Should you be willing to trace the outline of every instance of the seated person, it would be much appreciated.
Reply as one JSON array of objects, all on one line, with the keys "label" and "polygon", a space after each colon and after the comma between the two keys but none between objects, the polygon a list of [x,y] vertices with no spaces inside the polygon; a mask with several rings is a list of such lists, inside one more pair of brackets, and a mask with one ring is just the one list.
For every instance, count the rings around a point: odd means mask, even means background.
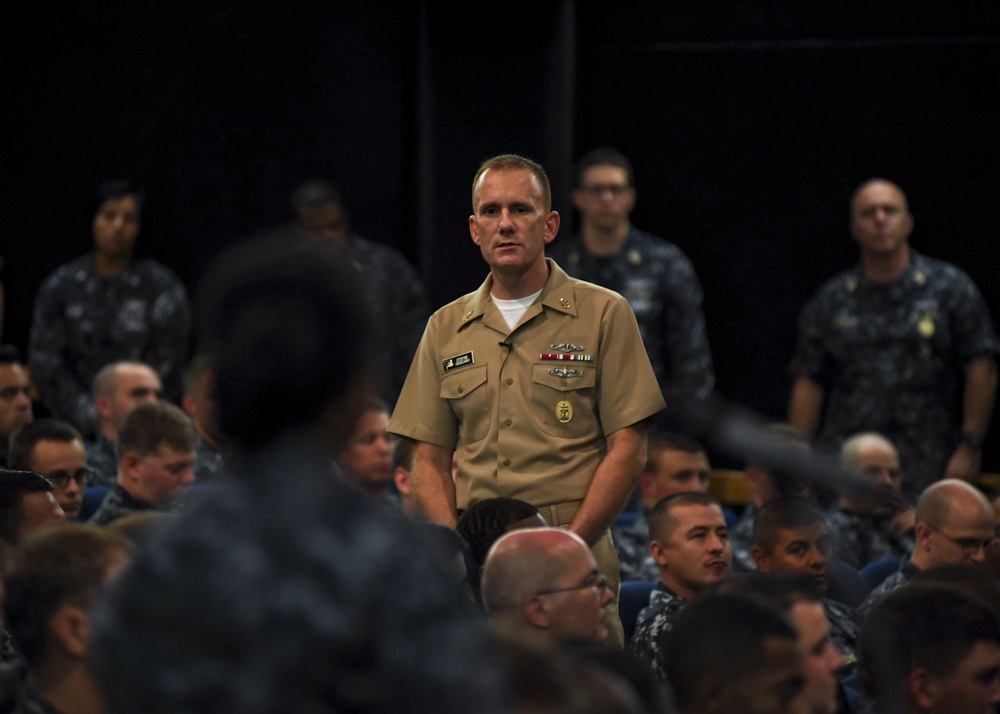
[{"label": "seated person", "polygon": [[823,597],[823,606],[830,625],[832,639],[849,664],[854,664],[857,656],[857,638],[861,623],[850,606],[827,597],[832,559],[832,545],[823,515],[816,505],[804,499],[795,497],[774,500],[764,506],[759,512],[755,523],[753,556],[758,570],[767,573],[794,573],[812,576],[818,594]]},{"label": "seated person", "polygon": [[944,479],[926,488],[918,500],[915,517],[916,523],[915,529],[916,543],[912,556],[902,561],[898,571],[876,586],[857,610],[862,619],[877,601],[887,593],[907,583],[916,572],[935,566],[957,563],[965,563],[985,566],[986,552],[993,540],[995,532],[995,519],[992,506],[981,492],[966,482],[955,479]]},{"label": "seated person", "polygon": [[53,495],[54,485],[41,475],[32,471],[0,470],[0,538],[6,545],[15,545],[28,534],[50,523],[60,523],[65,521],[66,517]]},{"label": "seated person", "polygon": [[27,669],[14,687],[3,687],[4,695],[14,702],[0,702],[2,710],[13,704],[17,711],[57,711],[67,714],[83,714],[105,711],[104,698],[92,676],[88,656],[91,636],[90,607],[98,595],[128,563],[130,546],[123,536],[91,526],[74,524],[40,533],[26,540],[14,551],[5,579],[4,620],[23,657]]},{"label": "seated person", "polygon": [[799,714],[805,710],[801,696],[806,680],[804,658],[797,631],[777,610],[749,597],[723,594],[701,596],[682,612],[665,639],[663,665],[667,680],[673,691],[678,714]]},{"label": "seated person", "polygon": [[907,506],[902,499],[900,461],[894,445],[882,435],[872,432],[864,432],[846,439],[841,449],[841,466],[857,474],[886,494],[886,498],[856,496],[848,492],[841,492],[837,507],[825,515],[836,557],[858,570],[869,563],[883,558],[909,556],[913,549],[914,508]]},{"label": "seated person", "polygon": [[119,435],[117,449],[119,465],[118,479],[88,522],[98,525],[105,525],[128,514],[149,510],[170,510],[194,480],[193,466],[197,439],[197,433],[190,419],[178,408],[165,402],[150,402],[137,405],[127,413]]},{"label": "seated person", "polygon": [[839,684],[837,674],[846,661],[833,643],[826,615],[812,577],[805,575],[756,572],[724,580],[712,589],[712,593],[727,593],[758,598],[780,611],[797,630],[805,659],[806,682],[802,694],[808,714],[833,714],[850,711],[848,702]]},{"label": "seated person", "polygon": [[337,459],[344,481],[353,488],[387,504],[395,504],[396,498],[390,487],[393,481],[392,455],[395,438],[388,432],[389,418],[388,407],[380,399],[372,398],[358,418],[353,433]]},{"label": "seated person", "polygon": [[691,492],[669,496],[654,507],[650,516],[651,553],[660,573],[659,583],[651,594],[649,606],[640,611],[629,647],[661,679],[665,679],[663,641],[676,619],[692,598],[709,586],[730,574],[732,561],[727,528],[720,503],[707,493]]},{"label": "seated person", "polygon": [[908,714],[977,714],[994,711],[1000,702],[1000,622],[996,610],[967,591],[957,587],[925,583],[914,583],[890,592],[873,605],[861,631],[861,656],[859,675],[866,699],[872,704],[872,711]]},{"label": "seated person", "polygon": [[17,430],[10,438],[11,469],[28,470],[42,474],[54,485],[54,497],[69,521],[77,519],[82,505],[83,495],[90,470],[86,463],[86,453],[83,439],[79,432],[68,423],[53,419],[40,419]]},{"label": "seated person", "polygon": [[13,346],[0,346],[0,467],[9,466],[7,449],[9,436],[19,428],[33,421],[33,407],[31,399],[31,385],[28,374],[18,357],[17,351]]},{"label": "seated person", "polygon": [[[524,528],[533,528],[546,527],[547,523],[534,506],[519,499],[504,497],[495,497],[477,502],[464,511],[457,522],[456,530],[468,544],[474,572],[470,572],[469,580],[477,603],[482,606],[480,576],[487,554],[494,543],[507,532]],[[399,443],[412,443],[402,438]]]},{"label": "seated person", "polygon": [[226,460],[229,450],[224,437],[218,427],[214,391],[214,359],[209,355],[203,354],[194,358],[185,370],[181,406],[192,420],[199,435],[194,468],[196,481],[201,484],[228,477],[228,469]]},{"label": "seated person", "polygon": [[546,527],[516,530],[501,537],[488,552],[482,574],[482,597],[493,628],[499,632],[553,645],[583,640],[606,641],[609,635],[607,606],[614,601],[613,595],[590,549],[578,535],[565,529]]},{"label": "seated person", "polygon": [[[769,471],[753,464],[747,464],[744,475],[751,490],[751,499],[745,506],[738,521],[730,532],[734,572],[752,572],[756,567],[752,554],[754,521],[757,513],[762,506],[774,499],[791,496],[805,496],[808,492],[808,484],[796,475],[775,471]],[[770,433],[787,442],[790,448],[809,451],[808,437],[797,429],[785,424],[773,424],[766,428]]]},{"label": "seated person", "polygon": [[121,426],[127,412],[138,403],[159,400],[163,390],[160,378],[152,368],[142,362],[114,362],[103,367],[95,375],[92,386],[93,401],[96,416],[94,426],[95,440],[88,449],[88,463],[93,469],[91,485],[112,486],[117,479],[118,465],[115,448]]},{"label": "seated person", "polygon": [[676,493],[696,491],[707,492],[710,465],[703,446],[689,437],[679,434],[655,434],[650,436],[647,448],[647,461],[639,480],[639,487],[641,494],[641,509],[633,523],[627,526],[613,526],[612,534],[620,565],[622,580],[639,580],[656,581],[659,576],[659,571],[649,552],[650,541],[648,520],[651,509],[662,499]]}]

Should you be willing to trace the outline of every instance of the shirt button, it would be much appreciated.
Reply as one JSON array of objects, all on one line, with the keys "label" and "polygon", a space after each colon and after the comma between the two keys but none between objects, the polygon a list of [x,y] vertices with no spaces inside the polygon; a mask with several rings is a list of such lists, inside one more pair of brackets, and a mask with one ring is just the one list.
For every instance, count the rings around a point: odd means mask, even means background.
[{"label": "shirt button", "polygon": [[506,380],[506,384],[508,385],[512,385],[513,383],[513,379],[511,378],[507,378]]},{"label": "shirt button", "polygon": [[464,392],[464,388],[461,386],[460,385],[457,389],[457,392],[460,394]]},{"label": "shirt button", "polygon": [[508,459],[505,459],[503,462],[503,466],[505,467],[509,467],[511,463],[512,462]]},{"label": "shirt button", "polygon": [[568,382],[566,380],[562,380],[561,382],[561,386],[568,386]]},{"label": "shirt button", "polygon": [[512,421],[511,419],[508,419],[504,422],[507,427],[511,426],[513,422]]}]

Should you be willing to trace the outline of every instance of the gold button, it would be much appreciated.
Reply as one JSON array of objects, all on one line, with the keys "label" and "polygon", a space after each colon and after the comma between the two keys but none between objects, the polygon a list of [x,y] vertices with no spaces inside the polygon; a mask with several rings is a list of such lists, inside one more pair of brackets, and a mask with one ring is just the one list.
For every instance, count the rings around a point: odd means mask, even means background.
[{"label": "gold button", "polygon": [[506,380],[506,384],[508,385],[512,385],[513,383],[513,379],[511,378],[507,378]]},{"label": "gold button", "polygon": [[567,380],[562,380],[561,382],[561,386],[567,386],[568,384]]},{"label": "gold button", "polygon": [[460,394],[464,392],[464,388],[461,386],[460,385],[457,389],[457,392]]},{"label": "gold button", "polygon": [[512,421],[511,419],[508,419],[504,422],[507,427],[511,426],[513,422]]},{"label": "gold button", "polygon": [[511,462],[509,459],[505,459],[503,462],[503,466],[508,467],[510,466]]}]

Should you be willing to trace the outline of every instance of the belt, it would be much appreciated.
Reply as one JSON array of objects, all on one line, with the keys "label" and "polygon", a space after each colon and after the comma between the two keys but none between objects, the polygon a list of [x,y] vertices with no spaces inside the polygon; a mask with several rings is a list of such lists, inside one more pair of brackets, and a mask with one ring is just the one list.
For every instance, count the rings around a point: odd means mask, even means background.
[{"label": "belt", "polygon": [[569,525],[581,506],[582,500],[568,502],[538,507],[538,511],[550,526],[560,527],[564,527]]}]

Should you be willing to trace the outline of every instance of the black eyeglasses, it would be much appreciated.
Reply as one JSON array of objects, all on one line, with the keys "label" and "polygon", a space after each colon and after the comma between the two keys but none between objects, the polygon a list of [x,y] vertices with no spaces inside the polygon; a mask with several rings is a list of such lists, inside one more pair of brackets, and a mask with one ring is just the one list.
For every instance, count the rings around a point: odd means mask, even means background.
[{"label": "black eyeglasses", "polygon": [[546,595],[592,588],[598,591],[605,589],[610,589],[606,575],[599,574],[594,581],[572,587],[566,588],[550,589],[538,591],[536,595]]},{"label": "black eyeglasses", "polygon": [[593,197],[600,197],[605,191],[610,192],[615,198],[620,197],[629,191],[631,187],[627,185],[611,184],[601,184],[597,185],[582,186],[581,190]]},{"label": "black eyeglasses", "polygon": [[948,535],[936,527],[928,523],[928,527],[935,531],[943,537],[957,546],[964,552],[968,554],[973,554],[988,548],[997,540],[995,536],[990,538],[983,539],[975,538],[954,538]]},{"label": "black eyeglasses", "polygon": [[81,490],[85,488],[92,475],[95,473],[94,469],[88,466],[84,467],[74,472],[70,472],[66,470],[57,470],[45,475],[47,479],[51,482],[56,489],[61,489],[66,487],[71,479],[75,481]]}]

